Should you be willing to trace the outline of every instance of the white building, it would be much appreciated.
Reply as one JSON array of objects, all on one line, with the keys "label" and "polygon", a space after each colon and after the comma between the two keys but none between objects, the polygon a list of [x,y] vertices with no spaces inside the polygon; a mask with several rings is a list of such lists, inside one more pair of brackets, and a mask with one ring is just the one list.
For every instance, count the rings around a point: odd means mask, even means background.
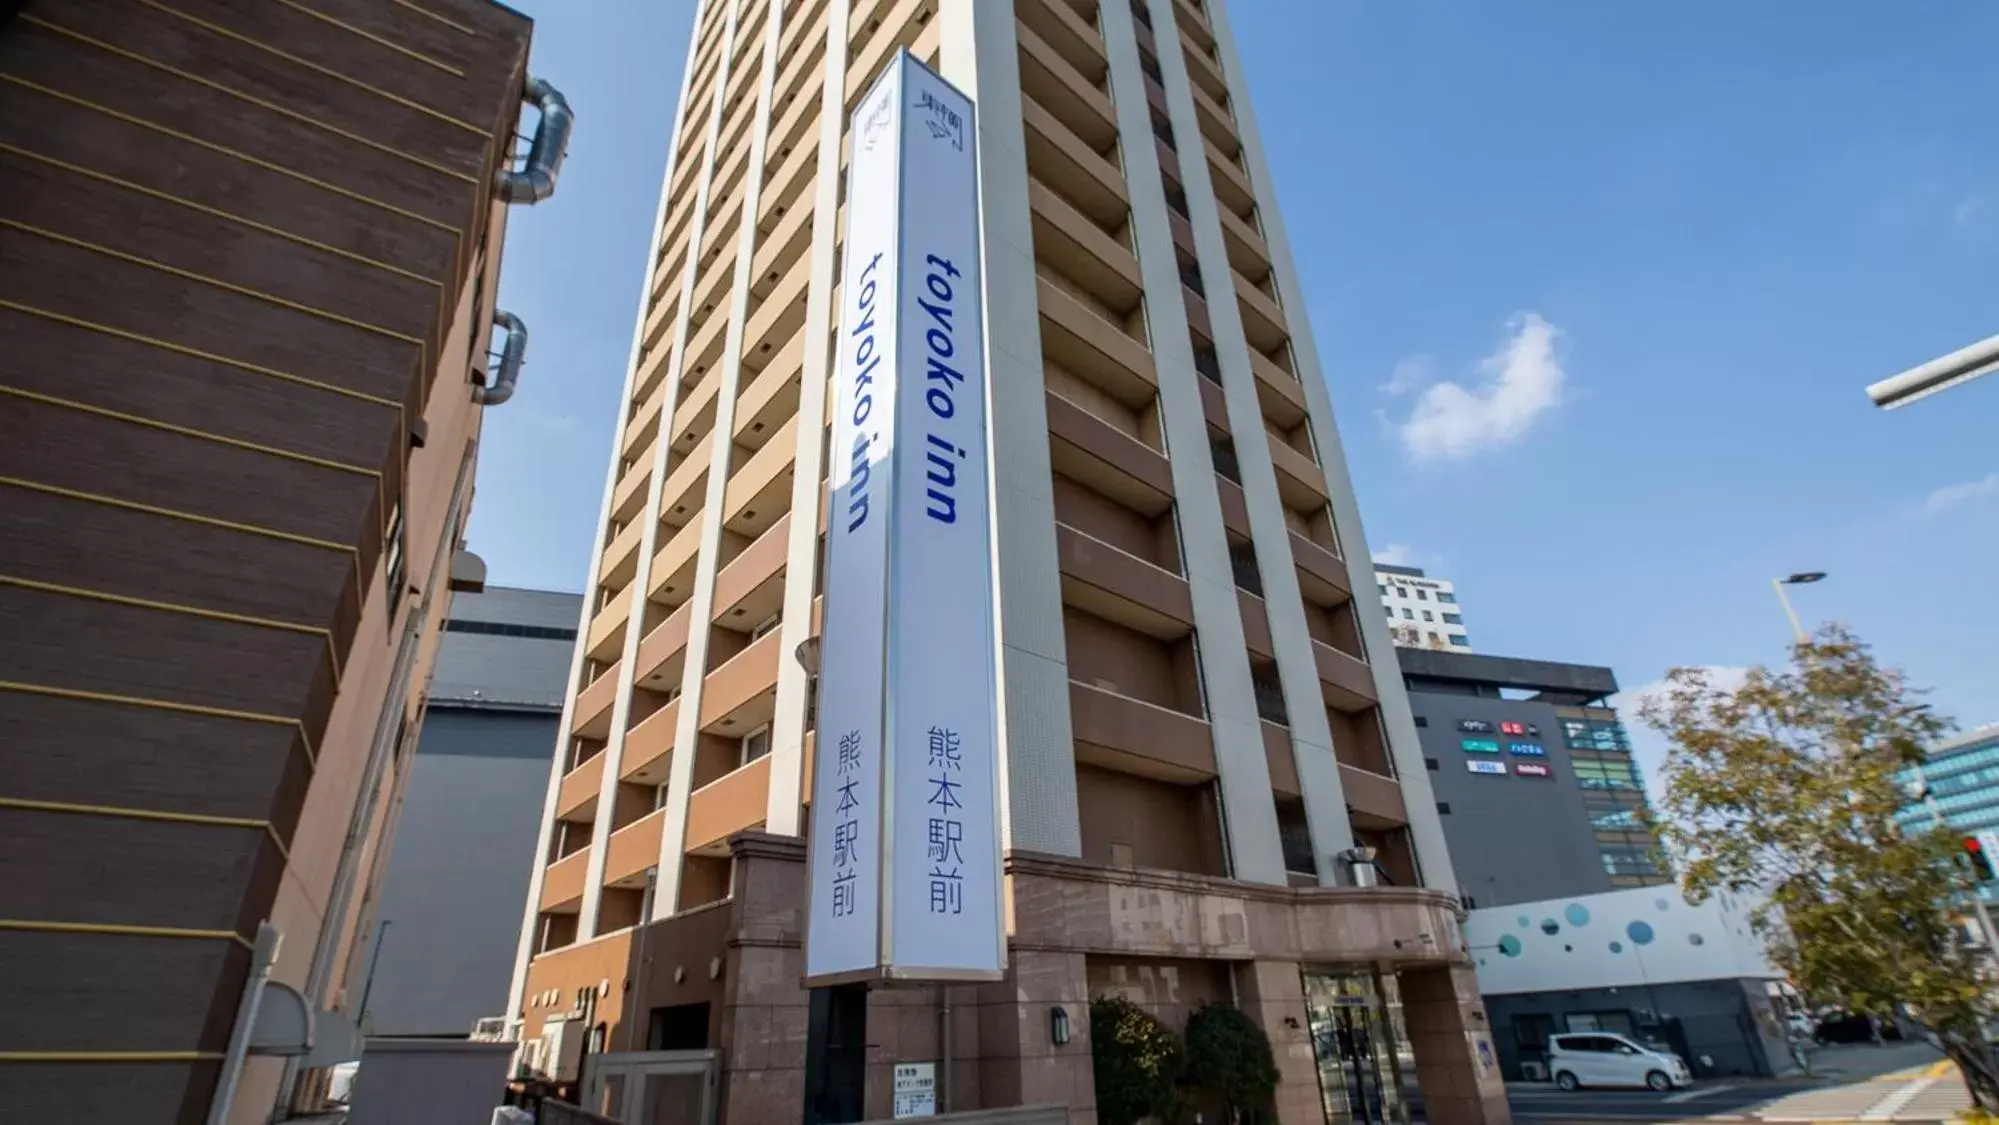
[{"label": "white building", "polygon": [[1420,568],[1375,563],[1374,568],[1378,589],[1387,614],[1390,633],[1395,645],[1469,652],[1471,648],[1454,585],[1450,580],[1430,577]]}]

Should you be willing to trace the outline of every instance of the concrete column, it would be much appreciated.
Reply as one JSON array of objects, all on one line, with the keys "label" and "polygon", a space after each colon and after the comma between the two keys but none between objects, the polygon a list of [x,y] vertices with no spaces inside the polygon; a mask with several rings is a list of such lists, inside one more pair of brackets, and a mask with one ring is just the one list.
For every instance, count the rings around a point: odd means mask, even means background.
[{"label": "concrete column", "polygon": [[1417,1076],[1429,1120],[1456,1125],[1511,1125],[1510,1110],[1484,1008],[1480,1000],[1474,970],[1465,966],[1402,971],[1399,981],[1405,1024],[1415,1057]]},{"label": "concrete column", "polygon": [[1145,310],[1159,382],[1159,401],[1176,498],[1175,506],[1194,614],[1200,667],[1217,762],[1232,876],[1249,882],[1287,884],[1272,788],[1207,430],[1161,176],[1132,19],[1128,10],[1112,3],[1103,9],[1103,27],[1145,297]]},{"label": "concrete column", "polygon": [[[1089,1030],[1089,989],[1085,954],[1062,951],[1014,949],[1006,981],[979,987],[977,1007],[981,1095],[987,1108],[1050,1103],[1069,1105],[1071,1125],[1095,1125],[1095,1098]],[[1051,1037],[1051,1010],[1059,1005],[1069,1016],[1070,1042],[1057,1047]]]},{"label": "concrete column", "polygon": [[1289,961],[1259,960],[1234,965],[1239,1008],[1259,1024],[1270,1041],[1279,1073],[1279,1084],[1273,1100],[1279,1125],[1323,1125],[1325,1119],[1299,964]]},{"label": "concrete column", "polygon": [[[571,663],[532,867],[506,1012],[510,1019],[521,1009],[527,971],[533,955],[549,838],[554,824],[561,779],[567,771],[575,702],[586,660],[584,639],[588,634],[597,607],[593,604],[596,579],[609,538],[608,527],[621,459],[615,451],[607,463],[605,484],[591,555],[590,582],[581,606],[578,636]],[[684,126],[696,52],[691,41],[684,60],[683,70],[647,254],[647,292],[651,291],[662,243],[670,189],[676,169],[679,135]],[[635,316],[617,427],[620,443],[634,413],[633,392],[643,355],[642,345],[649,308],[642,300]],[[621,668],[620,696],[628,694],[631,669]],[[653,483],[658,485],[660,469],[655,463]]]},{"label": "concrete column", "polygon": [[1014,13],[1010,3],[943,3],[938,11],[940,72],[975,102],[984,292],[989,458],[999,710],[999,741],[1004,750],[1008,816],[1003,827],[1003,846],[1080,857],[1081,844],[1049,449]]},{"label": "concrete column", "polygon": [[[1357,599],[1365,599],[1375,584],[1372,564],[1310,322],[1273,187],[1224,0],[1207,0],[1206,9],[1217,44],[1236,122],[1282,306],[1287,309],[1297,372],[1306,395],[1311,433],[1327,482],[1336,537]],[[1401,672],[1383,615],[1368,608],[1355,614],[1371,669],[1389,748],[1403,791],[1410,831],[1425,886],[1458,891]]]},{"label": "concrete column", "polygon": [[844,96],[850,0],[828,0],[821,84],[806,317],[802,330],[806,339],[795,433],[797,444],[780,640],[781,650],[773,732],[766,830],[779,835],[802,835],[802,796],[809,782],[803,775],[803,749],[809,677],[792,655],[811,634],[811,610],[821,557],[819,513],[825,482],[820,470],[827,435],[824,424],[832,355],[826,342],[836,327],[831,292],[837,282],[835,245],[839,236],[840,150],[845,123]]},{"label": "concrete column", "polygon": [[[1245,335],[1205,151],[1174,12],[1176,0],[1150,0],[1174,136],[1180,139],[1179,162],[1207,303],[1251,529],[1281,688],[1287,704],[1290,737],[1320,886],[1338,885],[1340,873],[1337,855],[1353,846],[1353,836],[1298,580],[1283,503],[1279,494]],[[1285,314],[1297,347],[1295,322],[1306,319],[1304,304],[1286,302]]]},{"label": "concrete column", "polygon": [[[772,4],[767,13],[742,204],[738,216],[737,246],[721,360],[715,375],[719,378],[707,481],[700,524],[694,587],[689,599],[689,625],[665,816],[662,821],[653,918],[667,917],[679,909],[688,810],[697,745],[701,737],[701,714],[724,522],[726,491],[733,468],[733,434],[758,230],[756,220],[762,188],[779,45],[784,23],[782,5]],[[729,13],[723,50],[733,57],[741,0]],[[723,60],[719,90],[728,89],[731,59]],[[671,415],[662,422],[661,441],[670,435]],[[700,242],[690,242],[691,266]],[[718,119],[724,98],[716,97]],[[635,654],[637,637],[627,638]],[[681,356],[675,355],[676,381]],[[787,661],[780,660],[780,677]]]}]

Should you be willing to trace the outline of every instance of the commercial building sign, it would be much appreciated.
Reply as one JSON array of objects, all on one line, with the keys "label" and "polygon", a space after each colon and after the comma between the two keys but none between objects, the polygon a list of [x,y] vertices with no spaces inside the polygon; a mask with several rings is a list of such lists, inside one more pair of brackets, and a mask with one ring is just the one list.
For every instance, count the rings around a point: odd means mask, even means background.
[{"label": "commercial building sign", "polygon": [[1487,721],[1472,719],[1459,719],[1457,728],[1464,733],[1491,733],[1494,729],[1493,724]]},{"label": "commercial building sign", "polygon": [[1505,776],[1508,772],[1505,762],[1475,759],[1464,762],[1468,771],[1473,773]]},{"label": "commercial building sign", "polygon": [[1551,777],[1551,770],[1547,765],[1535,763],[1520,762],[1514,764],[1514,771],[1517,775],[1533,777]]},{"label": "commercial building sign", "polygon": [[1500,722],[1500,733],[1505,735],[1534,737],[1538,738],[1540,734],[1538,727],[1534,724],[1511,721]]},{"label": "commercial building sign", "polygon": [[1537,743],[1517,742],[1508,742],[1506,748],[1508,753],[1517,756],[1546,757],[1546,751],[1544,747]]},{"label": "commercial building sign", "polygon": [[1004,970],[987,475],[987,431],[973,108],[969,100],[906,52],[900,52],[853,113],[833,441],[811,837],[806,973],[810,985],[873,978],[957,980],[999,979]]},{"label": "commercial building sign", "polygon": [[1500,752],[1500,747],[1497,741],[1489,739],[1462,739],[1460,743],[1461,749],[1467,752],[1496,754]]}]

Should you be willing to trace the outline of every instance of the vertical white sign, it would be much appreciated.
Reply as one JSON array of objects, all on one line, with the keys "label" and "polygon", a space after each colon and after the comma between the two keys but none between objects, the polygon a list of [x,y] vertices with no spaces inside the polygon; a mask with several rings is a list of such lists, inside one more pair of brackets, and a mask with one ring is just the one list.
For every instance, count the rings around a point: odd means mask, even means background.
[{"label": "vertical white sign", "polygon": [[999,791],[987,479],[987,427],[975,135],[970,100],[903,51],[854,112],[830,506],[811,840],[811,898],[805,966],[812,983],[867,977],[906,979],[998,979],[1005,967],[1000,895]]},{"label": "vertical white sign", "polygon": [[899,196],[899,84],[892,71],[860,102],[851,121],[852,148],[847,179],[847,222],[835,380],[835,412],[828,458],[829,500],[809,859],[810,881],[806,974],[809,979],[871,976],[878,968],[883,853],[883,740],[886,698],[889,534],[897,376],[895,315]]}]

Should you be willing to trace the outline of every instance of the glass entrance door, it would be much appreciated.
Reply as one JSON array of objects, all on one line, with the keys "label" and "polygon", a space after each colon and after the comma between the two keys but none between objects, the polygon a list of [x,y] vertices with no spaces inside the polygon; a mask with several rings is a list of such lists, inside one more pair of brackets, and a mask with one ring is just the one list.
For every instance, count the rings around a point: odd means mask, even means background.
[{"label": "glass entrance door", "polygon": [[1404,1125],[1410,1120],[1401,1087],[1397,1031],[1372,974],[1338,975],[1307,972],[1304,977],[1307,1011],[1326,1121],[1331,1125]]}]

